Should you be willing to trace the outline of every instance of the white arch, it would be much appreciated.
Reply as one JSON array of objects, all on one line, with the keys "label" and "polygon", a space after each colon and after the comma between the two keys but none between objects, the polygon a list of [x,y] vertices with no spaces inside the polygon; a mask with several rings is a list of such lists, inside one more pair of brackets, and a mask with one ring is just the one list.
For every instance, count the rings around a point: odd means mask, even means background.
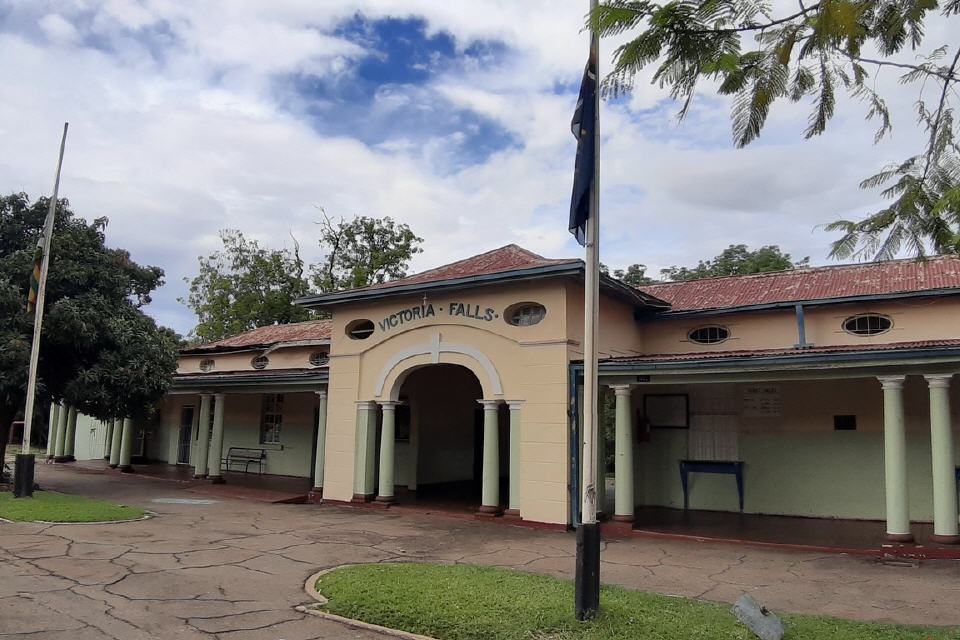
[{"label": "white arch", "polygon": [[464,355],[473,359],[481,366],[486,374],[489,386],[494,395],[502,395],[503,391],[499,374],[494,364],[482,351],[470,346],[442,341],[440,332],[434,334],[430,342],[405,349],[395,354],[384,366],[377,380],[375,391],[375,397],[381,397],[387,380],[392,371],[403,361],[414,357],[426,355],[431,357],[431,364],[440,364],[440,353],[451,353]]}]

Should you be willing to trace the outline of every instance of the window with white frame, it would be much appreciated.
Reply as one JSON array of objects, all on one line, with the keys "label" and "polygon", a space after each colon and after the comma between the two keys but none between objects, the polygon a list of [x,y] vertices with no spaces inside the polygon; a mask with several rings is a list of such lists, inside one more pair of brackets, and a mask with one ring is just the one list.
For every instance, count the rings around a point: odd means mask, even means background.
[{"label": "window with white frame", "polygon": [[284,396],[283,394],[264,394],[263,399],[263,407],[260,434],[260,444],[279,444],[281,440],[282,419]]}]

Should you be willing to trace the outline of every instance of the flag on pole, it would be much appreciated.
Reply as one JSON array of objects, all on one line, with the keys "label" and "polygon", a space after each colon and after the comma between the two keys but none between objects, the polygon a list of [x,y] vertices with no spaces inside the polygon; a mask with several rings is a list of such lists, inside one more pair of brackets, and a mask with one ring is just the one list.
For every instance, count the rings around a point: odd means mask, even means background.
[{"label": "flag on pole", "polygon": [[574,180],[569,219],[569,229],[581,246],[585,246],[587,221],[590,216],[591,186],[594,180],[596,145],[595,135],[596,117],[597,61],[592,47],[591,54],[585,69],[574,115],[571,124],[572,133],[577,140],[577,148]]},{"label": "flag on pole", "polygon": [[32,313],[35,311],[36,303],[39,292],[39,287],[43,256],[43,248],[44,238],[42,234],[35,250],[34,259],[34,263],[30,278],[27,304],[26,309],[27,313]]}]

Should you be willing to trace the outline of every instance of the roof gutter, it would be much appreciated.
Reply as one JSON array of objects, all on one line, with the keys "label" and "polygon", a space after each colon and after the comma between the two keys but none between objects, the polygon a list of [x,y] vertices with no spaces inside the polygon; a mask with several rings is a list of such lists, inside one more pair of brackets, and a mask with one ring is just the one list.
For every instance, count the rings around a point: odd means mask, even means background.
[{"label": "roof gutter", "polygon": [[[691,368],[704,369],[714,369],[738,365],[756,364],[771,366],[841,363],[860,364],[871,361],[877,362],[919,358],[924,359],[950,358],[960,356],[960,346],[931,349],[917,349],[878,351],[867,351],[840,353],[800,353],[788,356],[741,356],[726,358],[700,359],[666,362],[643,361],[625,362],[600,362],[599,367],[600,372],[651,371],[667,371]],[[573,367],[582,369],[582,363],[573,363]]]}]

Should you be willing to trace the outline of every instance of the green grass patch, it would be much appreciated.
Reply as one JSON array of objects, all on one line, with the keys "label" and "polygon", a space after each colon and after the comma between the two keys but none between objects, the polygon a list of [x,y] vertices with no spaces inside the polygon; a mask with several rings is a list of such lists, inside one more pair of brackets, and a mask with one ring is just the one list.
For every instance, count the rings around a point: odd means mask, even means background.
[{"label": "green grass patch", "polygon": [[[756,640],[754,636],[734,619],[730,606],[605,586],[601,595],[601,617],[590,622],[577,622],[573,615],[573,587],[571,581],[507,570],[462,565],[448,566],[403,563],[346,567],[322,576],[316,583],[318,591],[330,600],[325,610],[338,615],[446,640],[557,640],[642,638],[646,640]],[[858,622],[817,616],[783,615],[789,627],[785,640],[960,640],[960,629],[929,628]]]},{"label": "green grass patch", "polygon": [[32,498],[15,498],[11,492],[0,493],[0,518],[15,521],[39,521],[72,523],[138,519],[145,515],[145,511],[138,508],[119,505],[83,497],[48,491],[35,491]]}]

